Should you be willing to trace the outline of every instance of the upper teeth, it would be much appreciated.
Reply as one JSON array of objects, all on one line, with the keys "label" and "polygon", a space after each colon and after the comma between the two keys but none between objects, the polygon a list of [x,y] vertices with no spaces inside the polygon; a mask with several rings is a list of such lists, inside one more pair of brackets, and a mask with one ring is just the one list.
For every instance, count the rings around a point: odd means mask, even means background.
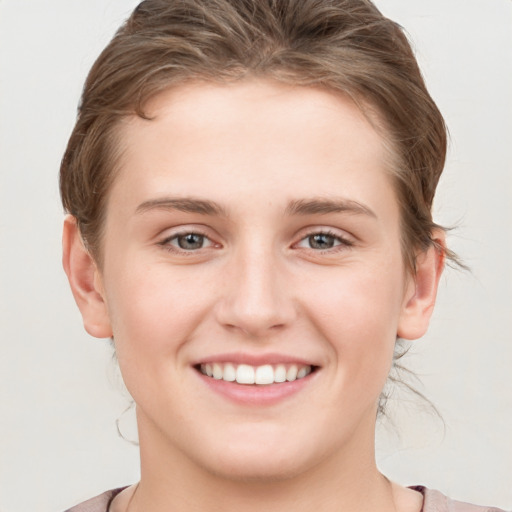
[{"label": "upper teeth", "polygon": [[281,383],[287,381],[293,381],[304,377],[311,373],[312,369],[310,365],[301,365],[293,364],[289,365],[279,364],[274,366],[269,364],[255,367],[244,364],[237,365],[232,363],[209,363],[200,365],[200,369],[203,374],[218,380],[222,380],[230,382],[236,382],[240,384],[257,384],[261,385],[277,383]]}]

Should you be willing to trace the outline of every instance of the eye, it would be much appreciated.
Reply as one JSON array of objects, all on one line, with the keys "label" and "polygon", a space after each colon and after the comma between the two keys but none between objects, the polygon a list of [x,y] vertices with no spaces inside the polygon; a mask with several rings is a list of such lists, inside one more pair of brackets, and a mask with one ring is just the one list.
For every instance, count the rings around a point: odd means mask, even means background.
[{"label": "eye", "polygon": [[312,233],[301,240],[297,245],[298,247],[302,248],[313,249],[319,251],[332,249],[341,246],[349,247],[353,245],[352,242],[341,236],[330,232],[318,232],[316,233]]},{"label": "eye", "polygon": [[174,250],[189,251],[196,251],[213,245],[210,239],[201,233],[191,232],[187,233],[181,233],[168,238],[161,242],[161,245]]},{"label": "eye", "polygon": [[320,234],[311,235],[307,237],[307,242],[309,246],[314,249],[329,249],[333,247],[339,243],[332,235],[324,234],[322,233]]}]

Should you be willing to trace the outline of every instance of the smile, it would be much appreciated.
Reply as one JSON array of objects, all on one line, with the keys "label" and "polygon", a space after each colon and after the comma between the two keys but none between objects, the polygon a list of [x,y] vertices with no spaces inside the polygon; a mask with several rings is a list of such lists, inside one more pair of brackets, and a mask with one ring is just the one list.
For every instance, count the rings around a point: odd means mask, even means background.
[{"label": "smile", "polygon": [[228,382],[235,382],[239,384],[252,385],[265,385],[276,384],[295,381],[303,378],[310,374],[314,368],[310,365],[285,364],[253,366],[245,364],[223,363],[208,363],[202,364],[197,367],[203,375],[210,377],[216,380],[222,380]]}]

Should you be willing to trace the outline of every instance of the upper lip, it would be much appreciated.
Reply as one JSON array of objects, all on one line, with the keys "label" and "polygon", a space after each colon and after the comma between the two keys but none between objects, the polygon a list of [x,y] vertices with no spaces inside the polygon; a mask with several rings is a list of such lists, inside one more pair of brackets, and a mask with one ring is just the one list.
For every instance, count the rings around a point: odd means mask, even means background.
[{"label": "upper lip", "polygon": [[233,353],[225,353],[206,356],[192,363],[193,366],[210,363],[223,363],[244,364],[252,366],[260,366],[268,364],[272,365],[283,364],[289,364],[317,366],[313,361],[290,355],[277,353],[257,354],[252,354],[237,352]]}]

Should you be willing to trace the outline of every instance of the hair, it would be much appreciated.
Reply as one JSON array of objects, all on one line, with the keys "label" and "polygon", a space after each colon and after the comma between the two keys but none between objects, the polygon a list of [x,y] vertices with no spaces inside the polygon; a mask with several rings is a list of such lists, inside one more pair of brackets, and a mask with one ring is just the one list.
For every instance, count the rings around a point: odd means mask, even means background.
[{"label": "hair", "polygon": [[137,115],[147,119],[144,109],[146,101],[165,89],[198,80],[226,83],[254,77],[271,79],[289,84],[320,87],[347,95],[355,101],[380,131],[393,156],[392,161],[388,164],[401,211],[402,248],[406,264],[412,272],[415,267],[415,254],[434,245],[449,258],[456,259],[454,253],[436,243],[433,232],[438,226],[433,222],[431,210],[436,187],[444,166],[447,143],[447,130],[442,116],[427,90],[412,49],[401,27],[387,18],[368,0],[146,0],[141,2],[94,63],[85,84],[76,123],[61,164],[60,187],[64,209],[76,218],[84,243],[101,265],[101,243],[108,193],[116,174],[116,162],[121,151],[116,136],[116,128],[123,117]]}]

